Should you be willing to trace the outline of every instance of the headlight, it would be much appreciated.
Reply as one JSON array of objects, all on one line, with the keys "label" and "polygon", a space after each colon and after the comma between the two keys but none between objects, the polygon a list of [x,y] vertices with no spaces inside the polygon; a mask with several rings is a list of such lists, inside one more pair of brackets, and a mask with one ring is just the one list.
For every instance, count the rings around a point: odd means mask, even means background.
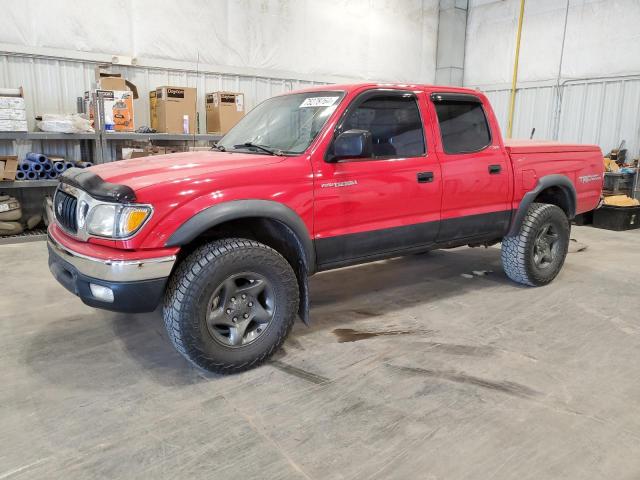
[{"label": "headlight", "polygon": [[99,236],[114,238],[125,238],[130,236],[137,232],[151,214],[151,208],[147,206],[140,206],[138,205],[130,206],[107,204],[101,204],[95,206],[89,213],[86,223],[88,233]]}]

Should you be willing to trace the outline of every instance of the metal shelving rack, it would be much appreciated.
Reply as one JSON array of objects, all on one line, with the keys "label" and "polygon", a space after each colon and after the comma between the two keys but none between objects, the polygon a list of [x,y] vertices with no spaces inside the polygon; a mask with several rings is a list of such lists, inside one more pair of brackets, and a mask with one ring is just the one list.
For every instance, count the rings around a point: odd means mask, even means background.
[{"label": "metal shelving rack", "polygon": [[177,134],[155,133],[106,132],[104,134],[106,140],[111,140],[115,141],[119,140],[123,141],[127,140],[136,141],[147,141],[151,142],[156,141],[201,141],[214,142],[220,140],[223,136],[212,134]]},{"label": "metal shelving rack", "polygon": [[39,188],[56,187],[58,183],[58,179],[46,179],[42,180],[13,180],[15,181],[0,180],[0,189],[5,188]]},{"label": "metal shelving rack", "polygon": [[[120,132],[108,132],[100,129],[94,133],[80,133],[72,134],[48,132],[0,132],[0,141],[20,142],[37,141],[82,141],[90,143],[93,151],[95,163],[103,163],[112,161],[110,142],[137,142],[148,143],[183,142],[187,144],[191,142],[217,142],[223,136],[212,134],[180,134]],[[58,184],[58,180],[22,180],[6,181],[0,180],[0,191],[6,190],[41,189],[45,192],[52,192]],[[15,243],[45,239],[47,234],[28,234],[12,237],[0,237],[0,244]],[[13,150],[17,152],[17,145],[14,145]]]},{"label": "metal shelving rack", "polygon": [[37,140],[41,141],[58,140],[96,140],[99,134],[93,133],[67,134],[68,133],[41,132],[0,132],[0,140],[10,140],[14,141],[21,140]]}]

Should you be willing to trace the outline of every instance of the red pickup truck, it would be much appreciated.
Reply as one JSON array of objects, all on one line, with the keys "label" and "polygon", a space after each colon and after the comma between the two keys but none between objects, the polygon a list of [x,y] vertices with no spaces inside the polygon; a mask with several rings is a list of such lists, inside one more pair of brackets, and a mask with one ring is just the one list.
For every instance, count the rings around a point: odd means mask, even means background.
[{"label": "red pickup truck", "polygon": [[306,324],[309,314],[308,277],[314,273],[355,264],[434,249],[501,243],[504,271],[514,281],[534,287],[550,283],[562,267],[568,247],[571,220],[576,214],[594,209],[600,201],[603,178],[602,152],[595,146],[523,141],[503,143],[494,114],[484,94],[469,89],[416,85],[361,84],[324,86],[273,97],[254,108],[209,152],[183,153],[103,164],[85,170],[73,169],[63,175],[53,201],[55,223],[49,226],[49,268],[60,283],[90,306],[124,312],[154,311],[161,303],[168,333],[176,349],[198,367],[221,373],[237,372],[260,364],[281,346],[298,314]]}]

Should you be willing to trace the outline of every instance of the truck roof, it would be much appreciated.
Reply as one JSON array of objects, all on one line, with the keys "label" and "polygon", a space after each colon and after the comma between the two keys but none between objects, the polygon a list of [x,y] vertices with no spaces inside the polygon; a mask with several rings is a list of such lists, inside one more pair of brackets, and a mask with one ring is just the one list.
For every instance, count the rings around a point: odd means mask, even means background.
[{"label": "truck roof", "polygon": [[430,92],[435,91],[440,92],[463,93],[483,94],[480,91],[468,88],[460,87],[442,86],[426,84],[414,84],[392,83],[382,83],[364,82],[366,83],[342,84],[334,84],[318,85],[285,93],[301,93],[319,91],[343,91],[348,93],[363,87],[371,87],[406,88]]}]

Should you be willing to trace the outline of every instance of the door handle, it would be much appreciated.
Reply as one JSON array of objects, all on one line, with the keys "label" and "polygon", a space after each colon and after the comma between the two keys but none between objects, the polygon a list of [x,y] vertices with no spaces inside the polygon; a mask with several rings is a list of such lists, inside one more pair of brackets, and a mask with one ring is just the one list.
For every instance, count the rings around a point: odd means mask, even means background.
[{"label": "door handle", "polygon": [[418,183],[428,183],[433,182],[434,178],[434,176],[433,172],[420,172],[418,173],[417,174],[417,179]]},{"label": "door handle", "polygon": [[489,165],[488,170],[490,175],[491,174],[499,174],[501,171],[501,165]]}]

